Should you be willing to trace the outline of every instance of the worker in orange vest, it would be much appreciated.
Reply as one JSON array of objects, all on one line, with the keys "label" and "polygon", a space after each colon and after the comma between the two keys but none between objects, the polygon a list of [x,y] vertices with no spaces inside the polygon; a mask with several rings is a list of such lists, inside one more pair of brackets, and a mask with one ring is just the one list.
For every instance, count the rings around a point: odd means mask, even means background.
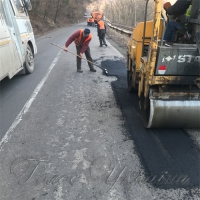
[{"label": "worker in orange vest", "polygon": [[89,44],[92,38],[92,34],[90,33],[90,29],[86,29],[88,28],[84,29],[81,29],[72,34],[66,42],[65,45],[64,50],[67,51],[68,51],[68,47],[74,40],[74,42],[76,46],[77,51],[77,55],[80,55],[78,56],[77,57],[77,72],[81,73],[83,72],[81,68],[81,61],[82,55],[84,52],[86,57],[90,62],[88,62],[89,67],[91,72],[96,72],[92,63],[89,63],[92,62],[93,62],[90,52]]},{"label": "worker in orange vest", "polygon": [[97,31],[100,43],[100,46],[98,47],[102,47],[102,45],[108,46],[107,45],[105,39],[106,28],[105,24],[101,19],[97,19]]},{"label": "worker in orange vest", "polygon": [[88,18],[87,21],[87,26],[95,26],[95,23],[93,18]]}]

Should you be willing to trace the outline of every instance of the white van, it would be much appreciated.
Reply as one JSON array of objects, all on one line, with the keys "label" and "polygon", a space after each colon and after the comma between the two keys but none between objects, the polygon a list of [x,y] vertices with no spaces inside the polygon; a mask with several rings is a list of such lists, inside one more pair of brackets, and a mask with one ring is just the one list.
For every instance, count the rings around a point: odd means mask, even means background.
[{"label": "white van", "polygon": [[25,73],[31,74],[34,70],[34,56],[37,52],[37,48],[35,42],[33,31],[29,18],[28,13],[32,8],[30,0],[0,0],[0,81],[7,76],[11,79],[15,75],[20,72]]}]

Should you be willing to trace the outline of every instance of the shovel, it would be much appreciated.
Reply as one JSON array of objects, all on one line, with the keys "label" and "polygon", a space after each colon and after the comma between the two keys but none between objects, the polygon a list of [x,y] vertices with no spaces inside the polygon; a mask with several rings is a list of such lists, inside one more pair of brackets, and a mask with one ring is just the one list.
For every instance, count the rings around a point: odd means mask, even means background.
[{"label": "shovel", "polygon": [[[103,70],[103,73],[106,75],[108,75],[107,69],[101,67],[86,59],[82,57],[82,59],[87,60],[85,61],[89,62],[94,65]],[[52,43],[51,44],[58,47],[59,48],[63,49],[64,51],[64,48],[56,44]],[[81,58],[80,56],[68,50],[66,51]]]}]

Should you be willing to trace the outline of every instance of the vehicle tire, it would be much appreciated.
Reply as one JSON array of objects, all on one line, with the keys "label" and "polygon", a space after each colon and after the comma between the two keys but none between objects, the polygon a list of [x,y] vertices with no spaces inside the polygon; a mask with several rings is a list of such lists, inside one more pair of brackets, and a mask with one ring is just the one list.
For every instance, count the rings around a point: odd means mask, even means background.
[{"label": "vehicle tire", "polygon": [[[139,99],[139,105],[141,113],[141,117],[143,122],[144,127],[147,128],[149,122],[150,112],[150,101],[149,97],[148,99],[145,98],[143,93],[142,93]],[[147,104],[147,106],[144,105]]]},{"label": "vehicle tire", "polygon": [[133,63],[130,71],[127,70],[127,83],[129,92],[134,93],[132,92],[137,92],[138,90],[138,84],[136,84],[136,78],[135,67],[134,63]]},{"label": "vehicle tire", "polygon": [[34,58],[33,53],[29,45],[30,44],[27,44],[26,55],[25,63],[24,66],[26,74],[31,74],[34,70]]},{"label": "vehicle tire", "polygon": [[127,79],[128,91],[132,93],[133,91],[134,93],[134,89],[132,83],[132,71],[128,71],[127,69]]}]

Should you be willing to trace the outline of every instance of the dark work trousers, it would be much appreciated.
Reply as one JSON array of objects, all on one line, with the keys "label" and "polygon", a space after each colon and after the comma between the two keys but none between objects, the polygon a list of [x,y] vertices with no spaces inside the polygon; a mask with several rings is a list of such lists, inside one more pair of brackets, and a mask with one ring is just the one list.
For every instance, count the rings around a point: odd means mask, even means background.
[{"label": "dark work trousers", "polygon": [[[86,59],[92,62],[93,62],[90,52],[90,50],[89,45],[85,52]],[[77,70],[80,69],[81,69],[81,61],[82,59],[81,58],[77,56]],[[77,55],[79,55],[82,48],[82,46],[76,46],[77,51]],[[90,69],[93,68],[93,64],[89,62],[88,61],[88,65]]]},{"label": "dark work trousers", "polygon": [[100,43],[100,46],[105,45],[106,45],[105,36],[105,29],[101,29],[98,34]]}]

